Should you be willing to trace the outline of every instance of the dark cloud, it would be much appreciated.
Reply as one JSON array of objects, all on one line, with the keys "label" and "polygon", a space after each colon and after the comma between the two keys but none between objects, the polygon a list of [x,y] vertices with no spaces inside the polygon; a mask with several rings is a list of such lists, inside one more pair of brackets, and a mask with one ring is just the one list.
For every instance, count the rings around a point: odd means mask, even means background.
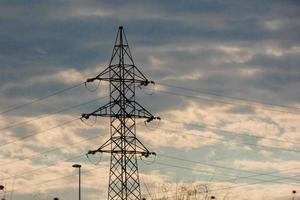
[{"label": "dark cloud", "polygon": [[31,125],[26,125],[25,123],[25,125],[14,127],[10,129],[10,136],[11,136],[17,139],[21,139],[25,137],[33,134],[39,131],[38,130],[36,127],[35,127]]},{"label": "dark cloud", "polygon": [[227,112],[235,114],[253,114],[255,113],[255,109],[253,107],[247,106],[235,106],[235,107],[228,109]]},{"label": "dark cloud", "polygon": [[300,62],[298,58],[299,56],[300,49],[298,49],[298,52],[289,53],[277,56],[273,55],[259,54],[256,55],[245,64],[255,67],[258,67],[267,72],[275,72],[287,74],[291,74],[291,73],[295,74],[299,74],[300,72]]}]

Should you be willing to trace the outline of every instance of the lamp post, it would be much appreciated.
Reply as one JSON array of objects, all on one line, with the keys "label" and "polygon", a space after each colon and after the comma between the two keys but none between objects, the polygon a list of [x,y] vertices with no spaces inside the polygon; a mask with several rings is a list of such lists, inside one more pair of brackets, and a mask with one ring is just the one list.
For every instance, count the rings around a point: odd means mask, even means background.
[{"label": "lamp post", "polygon": [[296,190],[293,190],[292,193],[293,195],[292,200],[296,199],[295,198]]},{"label": "lamp post", "polygon": [[79,200],[81,200],[81,165],[79,164],[73,164],[72,167],[74,168],[78,168],[79,170]]},{"label": "lamp post", "polygon": [[4,193],[4,195],[1,199],[1,200],[5,200],[5,192],[4,191],[5,187],[2,185],[0,185],[0,191],[1,189]]}]

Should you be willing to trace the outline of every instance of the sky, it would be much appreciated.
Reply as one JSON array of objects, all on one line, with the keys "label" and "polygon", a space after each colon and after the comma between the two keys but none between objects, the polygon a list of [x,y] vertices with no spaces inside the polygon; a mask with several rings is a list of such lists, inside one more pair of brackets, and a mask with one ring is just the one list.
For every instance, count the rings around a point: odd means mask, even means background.
[{"label": "sky", "polygon": [[0,5],[0,131],[0,184],[5,186],[6,192],[0,191],[0,195],[12,200],[44,200],[58,197],[63,200],[77,199],[78,171],[71,166],[75,163],[82,163],[82,197],[87,200],[103,200],[107,198],[109,155],[84,156],[87,151],[99,147],[109,136],[109,120],[105,118],[93,118],[83,122],[79,119],[82,113],[90,112],[108,102],[108,88],[105,82],[82,84],[86,79],[97,75],[108,66],[118,27],[123,25],[135,63],[148,79],[157,83],[146,88],[138,86],[135,99],[154,115],[161,117],[161,121],[145,125],[143,120],[137,120],[137,137],[152,151],[156,152],[158,156],[138,160],[142,196],[151,199],[167,197],[174,198],[175,191],[183,195],[200,198],[214,195],[216,199],[279,200],[291,199],[293,190],[300,191],[299,123],[300,119],[300,1],[255,0],[251,1],[191,0],[114,1],[46,0],[1,0]]}]

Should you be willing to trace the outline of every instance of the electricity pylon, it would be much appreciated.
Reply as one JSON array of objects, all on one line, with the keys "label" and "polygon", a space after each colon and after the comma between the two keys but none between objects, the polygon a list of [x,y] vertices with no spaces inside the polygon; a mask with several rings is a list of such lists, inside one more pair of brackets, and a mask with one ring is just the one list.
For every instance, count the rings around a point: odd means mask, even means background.
[{"label": "electricity pylon", "polygon": [[135,100],[135,89],[137,85],[147,86],[149,84],[154,82],[147,79],[135,65],[130,51],[123,27],[120,25],[117,35],[109,65],[105,70],[95,77],[87,80],[88,83],[96,80],[109,82],[110,100],[108,103],[91,113],[86,114],[82,114],[82,118],[88,119],[91,116],[95,116],[110,117],[110,138],[101,146],[97,149],[88,151],[88,154],[94,154],[98,152],[111,154],[109,179],[108,200],[140,200],[141,196],[137,160],[137,155],[147,157],[156,154],[148,150],[136,136],[136,118],[144,118],[148,122],[161,118],[155,117],[143,107]]}]

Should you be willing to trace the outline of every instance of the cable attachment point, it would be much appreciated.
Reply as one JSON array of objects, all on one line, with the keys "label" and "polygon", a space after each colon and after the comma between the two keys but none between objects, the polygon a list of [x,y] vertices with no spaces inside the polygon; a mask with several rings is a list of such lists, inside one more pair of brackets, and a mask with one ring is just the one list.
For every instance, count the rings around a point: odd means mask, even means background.
[{"label": "cable attachment point", "polygon": [[89,119],[90,115],[85,113],[84,112],[81,116],[81,121],[84,117],[84,119]]},{"label": "cable attachment point", "polygon": [[97,117],[94,117],[92,123],[87,123],[89,118],[90,118],[91,114],[89,114],[83,113],[80,118],[81,121],[86,125],[91,127],[95,125],[96,123]]},{"label": "cable attachment point", "polygon": [[85,81],[88,82],[92,82],[97,79],[95,78],[89,78]]},{"label": "cable attachment point", "polygon": [[[159,127],[161,119],[160,117],[155,117],[153,116],[144,121],[144,125],[150,130],[154,131],[155,129]],[[157,126],[153,126],[153,127],[146,124],[148,124],[154,120],[158,120],[157,124],[155,125]]]},{"label": "cable attachment point", "polygon": [[101,161],[102,157],[102,153],[101,156],[98,161],[94,162],[90,159],[89,154],[90,154],[94,155],[96,152],[97,151],[93,151],[89,150],[87,154],[86,152],[86,156],[89,162],[95,165],[98,165]]},{"label": "cable attachment point", "polygon": [[154,86],[155,82],[153,81],[152,81],[147,80],[143,81],[139,84],[142,86],[147,86],[149,84],[153,84]]},{"label": "cable attachment point", "polygon": [[143,156],[147,158],[148,157],[151,155],[157,156],[155,155],[158,155],[154,152],[152,152],[146,151],[148,152],[143,152],[142,155]]},{"label": "cable attachment point", "polygon": [[87,155],[92,154],[93,156],[96,152],[97,151],[89,150],[87,154]]},{"label": "cable attachment point", "polygon": [[100,84],[100,79],[97,85],[93,87],[87,85],[92,85],[90,84],[86,84],[89,83],[94,82],[94,80],[98,79],[96,78],[90,78],[85,81],[87,82],[84,82],[86,89],[90,91],[90,92],[94,92],[95,91],[99,88]]},{"label": "cable attachment point", "polygon": [[155,117],[153,116],[149,118],[145,121],[145,123],[149,123],[154,120],[159,120],[160,122],[161,118],[159,117]]},{"label": "cable attachment point", "polygon": [[[144,154],[141,154],[140,158],[142,162],[143,161],[145,164],[149,165],[154,164],[152,163],[156,162],[157,154],[155,152],[151,152],[147,151],[149,152],[144,152]],[[145,159],[143,159],[143,157],[147,158],[151,155],[154,155],[152,162],[151,160],[150,162]]]}]

